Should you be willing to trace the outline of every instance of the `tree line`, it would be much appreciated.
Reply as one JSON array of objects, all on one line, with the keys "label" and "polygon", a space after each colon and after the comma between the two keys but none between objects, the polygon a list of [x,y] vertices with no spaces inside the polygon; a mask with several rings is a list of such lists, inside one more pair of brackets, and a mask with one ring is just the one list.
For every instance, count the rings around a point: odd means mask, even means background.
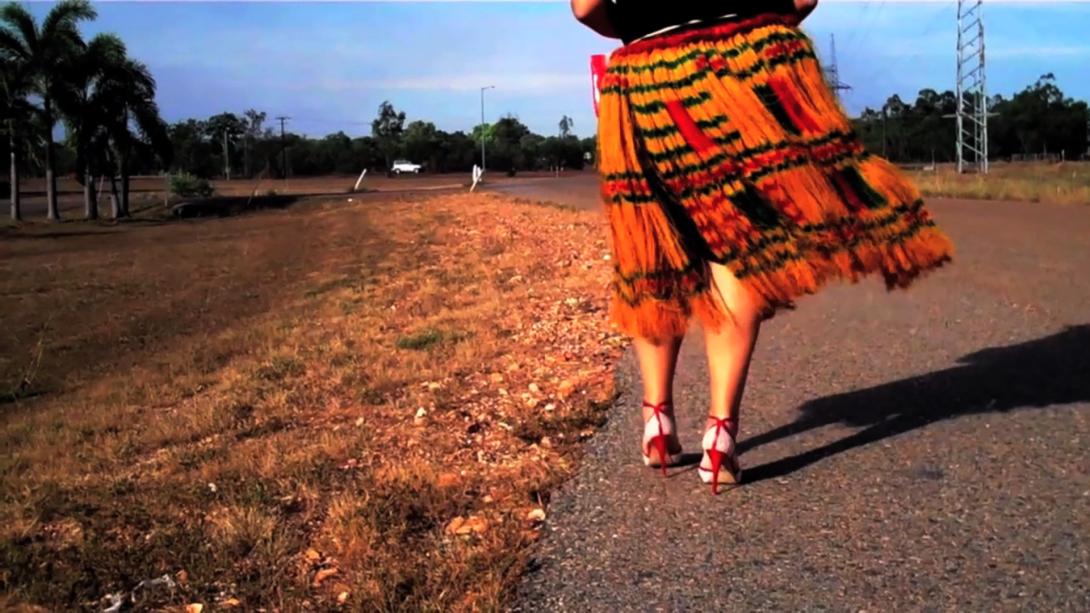
[{"label": "tree line", "polygon": [[250,109],[241,114],[223,113],[204,120],[190,119],[168,126],[173,150],[171,171],[189,173],[203,178],[312,176],[334,174],[358,174],[363,168],[386,172],[395,160],[405,158],[422,165],[427,172],[469,172],[474,164],[481,164],[481,144],[483,139],[487,168],[510,173],[559,167],[581,169],[594,152],[594,139],[580,139],[572,133],[573,123],[569,117],[561,117],[556,136],[544,136],[533,133],[514,116],[508,115],[494,123],[476,126],[471,133],[439,130],[432,122],[417,120],[406,122],[406,115],[387,101],[381,104],[371,126],[371,135],[352,138],[342,131],[319,138],[311,138],[286,131],[281,135],[276,127],[269,126],[267,113]]},{"label": "tree line", "polygon": [[[576,138],[571,118],[561,117],[556,135],[544,136],[534,133],[511,114],[491,124],[476,125],[471,133],[441,131],[431,122],[416,120],[406,123],[406,115],[384,101],[371,125],[371,135],[352,138],[341,132],[315,139],[287,133],[282,137],[265,124],[266,114],[251,109],[239,116],[227,112],[205,120],[188,120],[170,126],[174,163],[170,169],[209,178],[226,174],[225,158],[235,159],[236,175],[247,177],[297,175],[354,174],[365,168],[376,170],[389,169],[394,159],[405,158],[424,165],[429,172],[465,172],[481,162],[481,140],[485,141],[487,168],[510,173],[559,167],[578,169],[594,159],[596,152],[595,138]],[[997,94],[988,99],[990,157],[1001,161],[1047,156],[1075,159],[1086,157],[1090,127],[1090,111],[1086,102],[1074,100],[1063,93],[1051,73],[1009,98]],[[878,110],[867,107],[852,123],[868,149],[901,163],[953,162],[956,154],[954,136],[957,101],[955,92],[923,89],[912,103],[895,94]],[[225,131],[240,138],[222,140]]]},{"label": "tree line", "polygon": [[[1072,100],[1060,89],[1053,74],[1048,73],[1009,98],[999,95],[990,96],[987,102],[988,118],[989,157],[996,160],[1045,159],[1085,159],[1090,149],[1090,109],[1085,101]],[[896,95],[890,97],[880,109],[866,108],[854,122],[855,128],[869,150],[882,154],[896,162],[949,162],[955,160],[955,114],[957,110],[957,98],[953,91],[938,92],[932,89],[920,90],[915,102],[906,102]]]}]

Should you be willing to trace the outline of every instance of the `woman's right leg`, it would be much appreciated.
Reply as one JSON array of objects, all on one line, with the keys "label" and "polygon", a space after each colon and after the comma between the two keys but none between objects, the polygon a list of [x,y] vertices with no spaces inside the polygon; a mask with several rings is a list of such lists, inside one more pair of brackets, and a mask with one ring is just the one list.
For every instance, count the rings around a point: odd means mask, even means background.
[{"label": "woman's right leg", "polygon": [[[642,416],[645,424],[650,424],[652,434],[657,431],[658,423],[653,423],[656,407],[669,422],[669,434],[666,441],[666,452],[671,455],[680,453],[681,449],[676,430],[672,402],[673,381],[679,352],[684,337],[678,337],[659,341],[635,337],[633,341],[641,373],[643,388],[643,399]],[[646,428],[643,453],[651,456],[650,465],[659,465],[663,462],[659,455],[659,451],[652,446],[648,448],[647,432]]]},{"label": "woman's right leg", "polygon": [[646,403],[657,404],[671,401],[673,381],[679,352],[683,337],[679,337],[661,341],[639,338],[633,339],[641,374],[644,392],[643,399]]},{"label": "woman's right leg", "polygon": [[730,419],[737,423],[741,403],[753,351],[757,340],[761,319],[755,296],[723,265],[711,263],[710,268],[714,285],[729,312],[727,320],[719,330],[704,330],[709,372],[711,401],[708,415],[722,419]]},{"label": "woman's right leg", "polygon": [[[738,483],[742,471],[737,461],[735,440],[739,425],[739,410],[751,359],[757,338],[761,319],[756,298],[726,267],[714,263],[710,265],[714,288],[722,298],[727,313],[726,322],[717,330],[704,329],[710,381],[710,408],[702,445],[706,455],[701,461],[699,473],[703,481],[712,483],[712,492],[717,494],[719,482]],[[726,467],[726,474],[722,474],[721,467]]]}]

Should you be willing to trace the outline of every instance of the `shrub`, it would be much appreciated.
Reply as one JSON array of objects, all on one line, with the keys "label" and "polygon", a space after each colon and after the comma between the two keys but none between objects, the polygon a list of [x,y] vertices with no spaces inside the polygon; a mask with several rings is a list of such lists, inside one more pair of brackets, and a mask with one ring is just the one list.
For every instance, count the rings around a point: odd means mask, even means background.
[{"label": "shrub", "polygon": [[456,330],[441,330],[434,328],[426,328],[415,333],[398,337],[395,342],[396,346],[400,349],[418,350],[427,350],[438,345],[450,343],[456,343],[466,338],[466,334]]},{"label": "shrub", "polygon": [[213,195],[213,189],[207,180],[185,173],[170,175],[168,181],[168,190],[171,195],[181,197],[193,197],[206,198]]}]

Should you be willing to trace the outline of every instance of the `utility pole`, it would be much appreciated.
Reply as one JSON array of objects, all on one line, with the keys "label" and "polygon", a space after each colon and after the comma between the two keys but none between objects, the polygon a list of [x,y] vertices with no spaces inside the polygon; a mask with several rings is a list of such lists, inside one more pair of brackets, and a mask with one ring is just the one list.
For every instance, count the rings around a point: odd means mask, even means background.
[{"label": "utility pole", "polygon": [[833,91],[839,101],[840,96],[839,92],[843,90],[852,90],[851,86],[840,81],[835,44],[835,34],[830,34],[830,60],[825,74],[828,85]]},{"label": "utility pole", "polygon": [[[10,193],[10,216],[13,221],[21,221],[21,208],[19,174],[18,172],[12,172],[11,176]],[[10,162],[12,169],[18,169],[19,157],[18,140],[14,137],[13,128],[14,121],[8,119],[7,126],[9,133],[9,140]],[[1088,123],[1088,130],[1090,130],[1090,123]]]},{"label": "utility pole", "polygon": [[486,149],[485,142],[486,140],[485,125],[484,94],[485,90],[495,88],[495,86],[486,86],[480,88],[481,92],[481,165],[482,173],[486,168],[485,158],[486,156]]},{"label": "utility pole", "polygon": [[223,143],[225,160],[225,176],[227,181],[231,181],[231,176],[229,152],[229,132],[225,127],[224,132],[224,139]]},{"label": "utility pole", "polygon": [[888,105],[883,104],[882,111],[882,133],[883,137],[882,144],[882,157],[887,159],[887,145],[888,139],[887,134],[888,112]]},{"label": "utility pole", "polygon": [[1085,159],[1090,160],[1090,108],[1088,108],[1087,113],[1086,139],[1086,143],[1087,151],[1086,149]]},{"label": "utility pole", "polygon": [[284,116],[279,116],[275,118],[280,122],[280,130],[281,152],[283,177],[286,181],[288,177],[285,138],[285,122],[290,119],[290,117]]},{"label": "utility pole", "polygon": [[957,108],[956,113],[957,135],[956,148],[958,173],[965,172],[969,165],[973,165],[980,174],[988,174],[987,97],[986,93],[984,29],[983,18],[983,0],[957,0]]}]

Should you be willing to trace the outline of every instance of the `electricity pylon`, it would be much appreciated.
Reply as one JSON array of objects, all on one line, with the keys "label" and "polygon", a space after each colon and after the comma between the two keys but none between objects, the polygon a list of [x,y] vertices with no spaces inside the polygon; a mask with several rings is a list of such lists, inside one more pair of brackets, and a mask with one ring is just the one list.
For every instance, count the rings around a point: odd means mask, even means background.
[{"label": "electricity pylon", "polygon": [[988,159],[987,106],[983,12],[983,0],[958,0],[957,11],[957,108],[956,112],[957,138],[956,147],[958,173],[973,168],[982,175],[988,173]]}]

